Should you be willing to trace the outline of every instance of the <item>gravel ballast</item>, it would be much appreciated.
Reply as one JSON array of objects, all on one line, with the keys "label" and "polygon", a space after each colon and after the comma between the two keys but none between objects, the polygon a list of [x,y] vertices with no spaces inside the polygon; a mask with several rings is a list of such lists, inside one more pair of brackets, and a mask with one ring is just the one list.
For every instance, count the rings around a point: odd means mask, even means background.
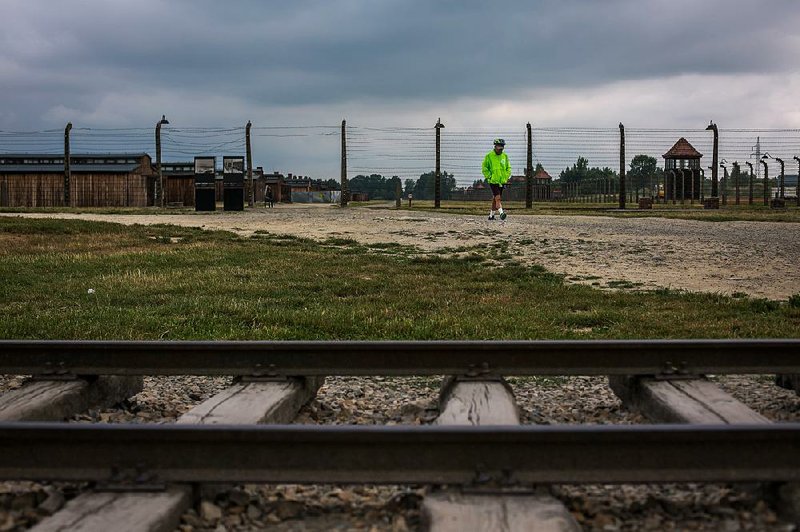
[{"label": "gravel ballast", "polygon": [[[425,490],[418,486],[241,485],[203,500],[203,505],[182,515],[181,530],[245,530],[267,526],[282,530],[415,530],[421,527],[419,504]],[[555,495],[563,501],[586,530],[792,530],[792,525],[779,519],[775,511],[758,493],[736,485],[703,484],[663,485],[579,486],[554,486]],[[336,377],[326,379],[316,398],[301,410],[296,422],[308,424],[427,424],[437,417],[440,378]],[[525,423],[552,424],[614,423],[630,424],[647,422],[641,416],[624,410],[602,377],[509,378]],[[73,422],[168,423],[231,383],[231,378],[187,377],[147,377],[144,391],[117,408],[84,413],[74,417]],[[0,483],[0,524],[5,530],[26,529],[47,515],[53,504],[43,505],[54,490],[69,500],[84,488],[80,485],[46,485],[23,482]],[[722,376],[714,378],[724,389],[773,421],[798,421],[800,399],[794,392],[775,387],[768,376]]]}]

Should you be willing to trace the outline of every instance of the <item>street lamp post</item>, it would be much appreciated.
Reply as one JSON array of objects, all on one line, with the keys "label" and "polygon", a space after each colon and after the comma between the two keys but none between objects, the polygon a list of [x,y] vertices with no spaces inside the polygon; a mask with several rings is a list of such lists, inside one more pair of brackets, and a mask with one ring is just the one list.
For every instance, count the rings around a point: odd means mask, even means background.
[{"label": "street lamp post", "polygon": [[712,164],[711,168],[712,170],[712,184],[711,197],[718,197],[718,175],[717,171],[718,157],[718,130],[717,125],[712,122],[707,126],[706,130],[709,130],[713,132],[713,141]]},{"label": "street lamp post", "polygon": [[[785,189],[784,182],[785,168],[784,161],[780,158],[771,156],[769,153],[765,153],[761,159],[766,159],[768,158],[776,160],[781,166],[781,171],[779,181],[779,197],[784,199],[784,193]],[[778,194],[775,195],[778,197]]]},{"label": "street lamp post", "polygon": [[795,193],[797,204],[800,208],[800,157],[796,156],[792,158],[798,162],[798,177],[796,182]]},{"label": "street lamp post", "polygon": [[671,195],[672,204],[675,205],[676,203],[676,170],[671,168],[670,172],[672,177],[671,189],[670,193],[671,191],[670,197]]},{"label": "street lamp post", "polygon": [[704,169],[700,168],[700,170],[699,168],[701,180],[700,178],[700,192],[699,190],[700,200],[702,204],[704,201],[704,188],[705,176]]},{"label": "street lamp post", "polygon": [[158,179],[156,189],[154,196],[154,203],[159,201],[162,207],[166,206],[165,198],[166,194],[165,194],[161,162],[161,126],[163,125],[170,124],[163,114],[162,117],[157,123],[155,132],[156,150],[156,160]]},{"label": "street lamp post", "polygon": [[764,186],[763,195],[763,201],[765,206],[769,205],[769,191],[768,182],[769,184],[768,177],[768,166],[766,160],[768,157],[767,153],[761,158],[761,162],[764,166],[764,181],[763,188]]},{"label": "street lamp post", "polygon": [[723,159],[718,165],[723,169],[723,176],[721,185],[722,193],[722,205],[727,205],[727,196],[726,192],[727,182],[727,176],[728,176],[726,164],[727,164],[727,161]]},{"label": "street lamp post", "polygon": [[441,205],[441,183],[440,160],[440,143],[441,129],[445,127],[441,122],[438,118],[435,127],[435,164],[434,187],[434,207],[438,209]]}]

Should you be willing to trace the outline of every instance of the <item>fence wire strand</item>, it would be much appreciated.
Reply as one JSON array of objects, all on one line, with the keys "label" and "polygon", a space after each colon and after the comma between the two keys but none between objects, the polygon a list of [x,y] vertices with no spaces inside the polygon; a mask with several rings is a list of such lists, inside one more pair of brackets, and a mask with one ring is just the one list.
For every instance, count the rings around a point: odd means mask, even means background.
[{"label": "fence wire strand", "polygon": [[[396,175],[403,180],[415,180],[425,173],[433,172],[436,164],[435,127],[363,127],[350,124],[346,128],[347,178],[359,175],[381,174],[388,179]],[[534,168],[539,163],[554,180],[577,163],[579,157],[585,158],[589,167],[619,172],[620,131],[618,127],[532,127],[532,157]],[[453,176],[458,187],[468,187],[482,180],[481,165],[483,158],[492,148],[493,138],[505,138],[507,153],[515,176],[524,176],[527,160],[527,134],[524,124],[512,127],[486,128],[445,127],[441,129],[441,171]],[[746,161],[752,163],[756,180],[762,178],[764,161],[768,165],[770,178],[776,178],[780,172],[779,158],[785,162],[785,174],[797,174],[797,163],[793,158],[800,155],[800,128],[725,128],[719,127],[719,161],[731,174],[734,161],[747,173]],[[279,149],[300,153],[325,143],[326,166],[330,169],[318,177],[339,179],[340,125],[254,125],[251,130],[252,147],[267,156]],[[193,156],[245,154],[245,127],[180,127],[170,123],[161,127],[162,162],[192,161]],[[625,165],[627,170],[635,156],[644,155],[655,158],[658,169],[664,170],[664,156],[682,136],[702,155],[700,166],[705,174],[703,184],[710,178],[713,144],[713,133],[705,128],[690,129],[629,127],[625,129]],[[155,158],[155,133],[153,128],[108,128],[74,127],[70,133],[71,153],[149,153]],[[32,131],[0,130],[0,154],[64,154],[64,131],[58,128]]]}]

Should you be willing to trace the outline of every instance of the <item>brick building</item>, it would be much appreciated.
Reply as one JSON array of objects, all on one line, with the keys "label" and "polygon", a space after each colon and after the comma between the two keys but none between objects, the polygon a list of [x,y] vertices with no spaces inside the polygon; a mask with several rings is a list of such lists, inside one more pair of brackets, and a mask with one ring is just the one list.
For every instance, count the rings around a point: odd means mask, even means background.
[{"label": "brick building", "polygon": [[[489,201],[492,197],[491,189],[485,181],[481,181],[473,186],[470,186],[464,189],[456,190],[451,194],[451,199],[463,201]],[[548,201],[552,194],[551,190],[552,178],[544,169],[540,169],[533,177],[533,201]],[[503,199],[510,201],[526,201],[526,177],[522,175],[511,176],[504,190]]]}]

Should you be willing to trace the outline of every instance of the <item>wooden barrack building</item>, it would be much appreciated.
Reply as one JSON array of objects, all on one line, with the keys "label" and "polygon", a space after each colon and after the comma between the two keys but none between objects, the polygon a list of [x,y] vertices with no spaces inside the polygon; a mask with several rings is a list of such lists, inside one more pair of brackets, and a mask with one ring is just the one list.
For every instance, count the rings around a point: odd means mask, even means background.
[{"label": "wooden barrack building", "polygon": [[[152,205],[156,174],[150,156],[145,153],[96,154],[73,154],[70,158],[70,177],[69,206],[82,207],[100,207],[125,206],[142,207]],[[63,155],[29,154],[0,154],[0,207],[46,207],[65,206],[65,172]]]}]

